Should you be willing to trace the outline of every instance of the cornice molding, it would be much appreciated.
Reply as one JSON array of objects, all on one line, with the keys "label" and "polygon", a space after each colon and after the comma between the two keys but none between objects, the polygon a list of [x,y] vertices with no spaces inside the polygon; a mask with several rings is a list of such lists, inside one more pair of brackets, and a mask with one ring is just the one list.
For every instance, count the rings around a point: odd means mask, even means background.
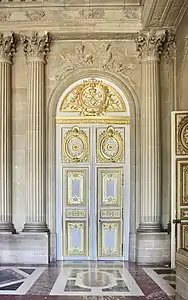
[{"label": "cornice molding", "polygon": [[41,7],[42,4],[42,7],[97,7],[95,6],[108,7],[127,6],[131,5],[138,6],[141,4],[141,0],[102,0],[104,1],[98,0],[92,0],[92,2],[85,0],[45,0],[47,1],[41,0],[37,0],[34,2],[31,0],[24,0],[26,1],[18,0],[12,0],[11,2],[7,0],[1,0],[1,7],[9,7],[7,8],[16,7]]},{"label": "cornice molding", "polygon": [[147,28],[155,27],[156,28],[171,28],[176,29],[181,21],[184,15],[188,8],[188,1],[186,0],[146,0],[143,7],[142,14],[142,24]]}]

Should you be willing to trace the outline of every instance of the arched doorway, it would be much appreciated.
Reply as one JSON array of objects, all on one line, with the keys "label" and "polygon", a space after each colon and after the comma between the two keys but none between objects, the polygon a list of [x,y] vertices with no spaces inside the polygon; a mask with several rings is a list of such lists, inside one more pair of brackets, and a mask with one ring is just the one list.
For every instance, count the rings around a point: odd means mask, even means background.
[{"label": "arched doorway", "polygon": [[56,199],[57,259],[72,260],[128,260],[129,244],[130,200],[130,129],[129,120],[130,116],[128,102],[120,89],[111,82],[99,77],[93,78],[89,77],[78,81],[68,87],[61,96],[58,103],[56,113]]}]

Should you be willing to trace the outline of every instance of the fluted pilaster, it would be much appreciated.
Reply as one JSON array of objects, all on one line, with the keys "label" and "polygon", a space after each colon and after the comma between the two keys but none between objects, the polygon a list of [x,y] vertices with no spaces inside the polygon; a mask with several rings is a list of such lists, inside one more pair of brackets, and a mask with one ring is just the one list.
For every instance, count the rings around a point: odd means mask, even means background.
[{"label": "fluted pilaster", "polygon": [[166,32],[158,33],[153,30],[145,34],[143,33],[138,35],[136,42],[137,42],[137,49],[141,58],[142,68],[142,81],[141,85],[142,90],[141,109],[141,217],[139,231],[161,231],[161,155],[160,132],[160,104],[159,81],[159,65],[160,57],[166,37]]},{"label": "fluted pilaster", "polygon": [[44,76],[46,55],[49,50],[49,37],[47,33],[42,37],[37,34],[32,36],[22,37],[22,42],[24,46],[24,51],[26,56],[28,67],[28,123],[27,154],[27,205],[26,220],[23,231],[31,231],[44,232],[48,231],[46,223],[46,210],[45,177],[46,173],[45,162],[45,88],[45,80]]},{"label": "fluted pilaster", "polygon": [[0,33],[0,231],[9,232],[13,232],[15,231],[14,227],[12,223],[12,160],[11,151],[12,153],[11,144],[11,93],[11,74],[12,56],[15,49],[15,40],[13,34],[6,36]]}]

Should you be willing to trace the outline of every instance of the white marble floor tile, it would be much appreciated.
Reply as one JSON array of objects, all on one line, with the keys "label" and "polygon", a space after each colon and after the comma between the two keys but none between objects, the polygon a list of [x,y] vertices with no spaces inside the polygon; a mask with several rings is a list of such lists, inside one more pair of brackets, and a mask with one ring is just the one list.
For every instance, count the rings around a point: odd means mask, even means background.
[{"label": "white marble floor tile", "polygon": [[[165,271],[164,269],[164,274],[157,274],[154,270],[153,268],[143,268],[144,271],[153,279],[166,294],[171,297],[171,296],[175,296],[175,290],[170,286],[168,281],[162,278],[165,276]],[[166,276],[169,276],[169,274],[166,274]],[[157,269],[156,267],[155,270]],[[159,269],[161,269],[160,267]]]}]

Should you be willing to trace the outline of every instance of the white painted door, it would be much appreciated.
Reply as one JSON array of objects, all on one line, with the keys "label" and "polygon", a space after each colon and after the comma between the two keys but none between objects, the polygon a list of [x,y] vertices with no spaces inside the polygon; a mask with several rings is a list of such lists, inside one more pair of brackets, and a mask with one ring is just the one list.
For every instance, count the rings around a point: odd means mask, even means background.
[{"label": "white painted door", "polygon": [[179,112],[177,111],[172,113],[172,151],[171,155],[172,161],[172,168],[171,172],[172,176],[171,185],[172,196],[171,209],[171,218],[172,220],[171,225],[172,229],[171,240],[171,264],[172,268],[175,268],[175,255],[179,248],[183,248],[188,250],[188,113],[187,111],[183,112],[184,111]]},{"label": "white painted door", "polygon": [[[67,125],[58,125],[58,129],[57,133],[59,137],[58,154],[60,158],[59,163],[58,179],[61,185],[57,192],[62,201],[59,210],[58,226],[61,233],[61,242],[59,243],[61,259],[68,260],[102,260],[127,259],[126,252],[128,255],[129,217],[128,209],[129,200],[125,195],[129,195],[124,184],[126,173],[128,177],[129,171],[125,159],[125,125],[87,125],[81,124],[77,126]],[[124,213],[127,217],[125,222],[123,215],[124,206],[128,210]]]}]

